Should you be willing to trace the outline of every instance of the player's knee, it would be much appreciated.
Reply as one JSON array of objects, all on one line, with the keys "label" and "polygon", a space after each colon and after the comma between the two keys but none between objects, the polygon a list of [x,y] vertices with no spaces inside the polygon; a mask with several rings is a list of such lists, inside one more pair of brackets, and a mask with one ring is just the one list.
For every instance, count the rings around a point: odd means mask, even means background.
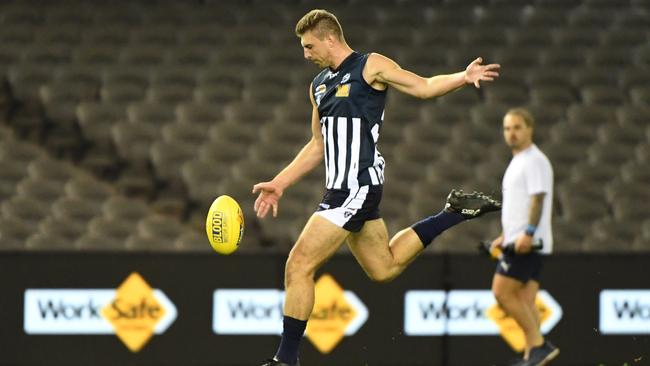
[{"label": "player's knee", "polygon": [[374,282],[381,283],[388,283],[393,281],[396,277],[397,276],[392,273],[388,271],[369,271],[371,272],[367,272],[368,277]]},{"label": "player's knee", "polygon": [[310,261],[308,259],[306,255],[299,250],[292,250],[287,261],[285,265],[285,286],[288,287],[297,280],[299,280],[313,276],[315,269],[309,265]]}]

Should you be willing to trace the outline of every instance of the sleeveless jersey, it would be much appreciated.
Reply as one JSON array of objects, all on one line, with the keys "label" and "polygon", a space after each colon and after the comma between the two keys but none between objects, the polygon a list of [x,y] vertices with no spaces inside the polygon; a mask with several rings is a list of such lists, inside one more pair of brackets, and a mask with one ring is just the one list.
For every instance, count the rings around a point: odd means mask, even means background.
[{"label": "sleeveless jersey", "polygon": [[312,81],[312,93],[317,106],[324,143],[324,157],[326,173],[326,189],[351,189],[368,185],[382,185],[384,180],[384,171],[385,161],[377,149],[378,140],[384,113],[386,90],[382,91],[375,90],[364,80],[362,72],[369,55],[352,52],[339,66],[336,70],[324,69]]}]

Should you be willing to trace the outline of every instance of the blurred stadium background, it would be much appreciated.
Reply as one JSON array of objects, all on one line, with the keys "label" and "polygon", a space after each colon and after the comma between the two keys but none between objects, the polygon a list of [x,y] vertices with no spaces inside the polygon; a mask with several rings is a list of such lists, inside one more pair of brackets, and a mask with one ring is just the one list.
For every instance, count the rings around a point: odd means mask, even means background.
[{"label": "blurred stadium background", "polygon": [[[469,87],[433,101],[420,101],[391,91],[379,148],[387,159],[387,183],[381,208],[391,233],[439,209],[450,187],[497,192],[510,154],[502,143],[501,122],[505,110],[516,105],[530,108],[537,120],[535,139],[553,163],[557,180],[554,229],[556,253],[650,253],[650,0],[439,0],[221,1],[0,1],[0,178],[0,252],[17,253],[64,251],[184,253],[212,251],[204,235],[204,216],[214,197],[226,193],[237,199],[244,209],[247,227],[240,253],[285,255],[322,196],[324,172],[318,169],[284,194],[278,219],[257,220],[253,213],[252,184],[269,179],[294,156],[310,136],[307,86],[318,70],[305,60],[293,31],[296,22],[307,10],[322,6],[338,15],[349,43],[355,50],[380,52],[422,75],[456,72],[477,57],[503,65],[499,80],[478,90]],[[443,234],[429,250],[440,253],[475,253],[477,241],[497,235],[499,217],[494,215]]]}]

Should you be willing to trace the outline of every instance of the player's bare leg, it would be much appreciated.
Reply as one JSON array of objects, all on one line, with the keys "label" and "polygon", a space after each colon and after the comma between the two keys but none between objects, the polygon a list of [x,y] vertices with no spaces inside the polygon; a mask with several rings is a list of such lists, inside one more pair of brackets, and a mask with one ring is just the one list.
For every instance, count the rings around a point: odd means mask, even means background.
[{"label": "player's bare leg", "polygon": [[544,341],[539,328],[537,317],[531,311],[529,307],[521,298],[520,294],[525,285],[518,280],[496,273],[493,279],[492,290],[499,304],[507,314],[513,318],[522,329],[524,333],[526,342],[526,350],[523,358],[527,360],[529,352],[532,348],[542,345]]},{"label": "player's bare leg", "polygon": [[348,239],[348,245],[352,253],[371,280],[379,282],[387,282],[395,278],[409,265],[424,248],[420,239],[414,231],[410,228],[405,229],[396,234],[389,243],[388,233],[383,219],[376,219],[365,223],[361,231],[357,233],[351,233]]},{"label": "player's bare leg", "polygon": [[285,268],[285,288],[286,292],[284,310],[284,314],[297,319],[307,320],[313,310],[314,298],[314,272],[328,260],[337,250],[350,233],[318,215],[313,215],[307,223],[290,253]]}]

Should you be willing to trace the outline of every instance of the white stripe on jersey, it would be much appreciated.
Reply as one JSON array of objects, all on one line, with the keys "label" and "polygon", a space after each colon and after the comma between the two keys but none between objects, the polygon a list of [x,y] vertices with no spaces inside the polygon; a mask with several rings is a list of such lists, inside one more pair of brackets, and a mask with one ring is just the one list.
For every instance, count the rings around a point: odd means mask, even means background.
[{"label": "white stripe on jersey", "polygon": [[346,169],[347,147],[347,118],[343,117],[338,117],[337,122],[337,138],[338,156],[336,160],[337,165],[336,166],[338,175],[334,184],[334,188],[341,188],[345,175]]},{"label": "white stripe on jersey", "polygon": [[348,189],[359,186],[358,178],[359,160],[361,145],[361,118],[352,118],[352,138],[350,148],[350,166],[349,170],[347,174],[347,181]]},{"label": "white stripe on jersey", "polygon": [[326,159],[326,164],[327,168],[326,175],[327,188],[330,189],[334,188],[334,180],[336,172],[335,167],[336,163],[335,154],[334,139],[333,132],[334,128],[333,124],[334,118],[332,117],[327,117],[327,123],[326,121],[327,129],[327,139],[326,144],[328,148],[328,153],[329,159]]},{"label": "white stripe on jersey", "polygon": [[372,183],[374,185],[378,185],[379,183],[379,179],[377,175],[377,173],[374,167],[370,167],[368,170],[369,175]]}]

